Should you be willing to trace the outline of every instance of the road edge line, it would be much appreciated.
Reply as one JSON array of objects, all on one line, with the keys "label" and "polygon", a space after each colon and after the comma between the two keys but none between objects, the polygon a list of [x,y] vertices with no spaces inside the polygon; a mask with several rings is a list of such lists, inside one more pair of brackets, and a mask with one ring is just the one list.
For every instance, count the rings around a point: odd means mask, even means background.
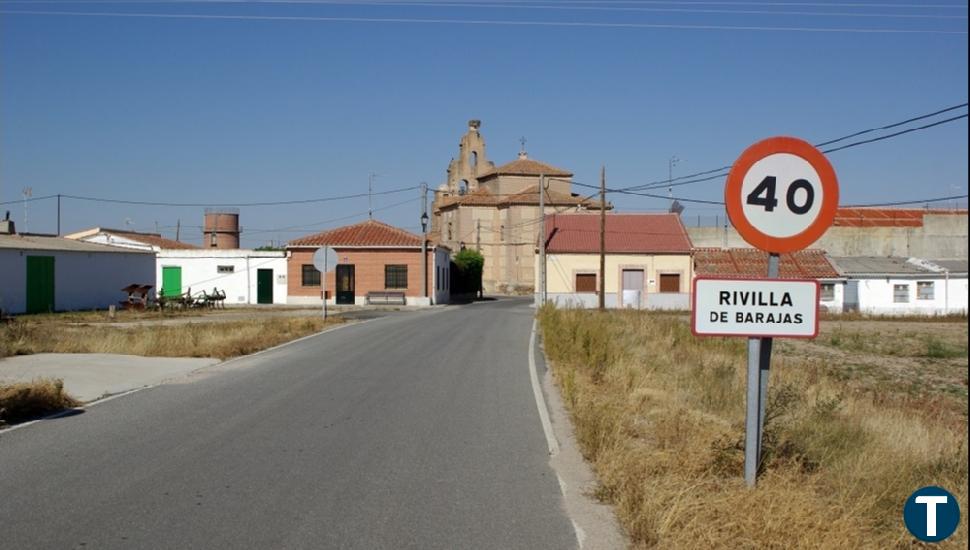
[{"label": "road edge line", "polygon": [[547,442],[548,452],[550,456],[557,456],[560,450],[558,442],[555,437],[552,428],[549,414],[538,378],[535,358],[536,346],[535,348],[537,320],[533,318],[533,322],[530,334],[528,359],[530,380],[543,431]]}]

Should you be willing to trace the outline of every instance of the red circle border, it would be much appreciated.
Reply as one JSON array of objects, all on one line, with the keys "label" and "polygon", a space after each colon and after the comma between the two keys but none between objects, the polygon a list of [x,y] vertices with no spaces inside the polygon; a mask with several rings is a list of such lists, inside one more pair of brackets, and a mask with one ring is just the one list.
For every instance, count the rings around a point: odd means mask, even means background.
[{"label": "red circle border", "polygon": [[[734,163],[729,173],[725,187],[725,203],[730,221],[744,240],[757,248],[773,253],[787,253],[805,249],[820,238],[833,223],[838,206],[839,190],[838,182],[834,169],[822,152],[807,142],[798,138],[783,136],[778,136],[759,141],[746,149]],[[758,230],[748,221],[743,212],[741,190],[744,177],[750,168],[758,161],[770,155],[780,153],[787,153],[800,157],[811,165],[819,175],[823,193],[822,207],[814,222],[798,234],[782,238],[770,236]]]}]

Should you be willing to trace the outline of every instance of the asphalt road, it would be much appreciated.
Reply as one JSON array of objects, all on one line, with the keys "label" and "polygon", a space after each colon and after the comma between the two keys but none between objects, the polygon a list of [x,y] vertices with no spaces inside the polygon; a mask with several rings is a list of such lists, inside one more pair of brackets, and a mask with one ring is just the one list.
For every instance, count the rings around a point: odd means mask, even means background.
[{"label": "asphalt road", "polygon": [[0,433],[0,544],[4,549],[219,548],[462,548],[575,548],[575,534],[563,510],[557,478],[548,465],[547,450],[528,377],[527,356],[532,311],[523,300],[502,300],[440,310],[394,315],[351,326],[221,367],[190,382],[164,385],[96,405],[83,413]]}]

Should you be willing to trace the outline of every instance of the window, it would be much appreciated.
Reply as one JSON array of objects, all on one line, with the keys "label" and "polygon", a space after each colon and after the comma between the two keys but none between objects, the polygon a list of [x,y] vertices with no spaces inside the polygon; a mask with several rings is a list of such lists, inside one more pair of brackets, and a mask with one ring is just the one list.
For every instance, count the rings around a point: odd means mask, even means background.
[{"label": "window", "polygon": [[385,289],[407,289],[407,265],[385,265]]},{"label": "window", "polygon": [[302,286],[306,287],[321,286],[321,273],[311,264],[302,264]]},{"label": "window", "polygon": [[894,284],[894,290],[893,299],[894,303],[909,303],[909,284]]},{"label": "window", "polygon": [[917,281],[917,300],[934,300],[934,293],[935,283],[932,281]]},{"label": "window", "polygon": [[232,265],[221,265],[217,266],[217,273],[234,273],[234,266]]},{"label": "window", "polygon": [[680,274],[659,274],[659,291],[663,293],[680,293]]},{"label": "window", "polygon": [[578,293],[595,293],[597,289],[596,282],[596,274],[576,274],[575,285],[575,291]]},{"label": "window", "polygon": [[825,302],[830,302],[835,300],[835,285],[832,283],[822,283],[820,286],[820,301]]},{"label": "window", "polygon": [[213,233],[210,234],[210,247],[217,247],[217,234],[213,232]]}]

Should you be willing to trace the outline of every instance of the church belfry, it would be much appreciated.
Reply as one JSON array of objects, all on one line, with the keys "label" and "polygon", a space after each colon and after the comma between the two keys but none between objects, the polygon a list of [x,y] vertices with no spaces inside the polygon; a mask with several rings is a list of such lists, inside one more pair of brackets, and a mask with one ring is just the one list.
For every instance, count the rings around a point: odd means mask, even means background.
[{"label": "church belfry", "polygon": [[451,160],[447,173],[447,182],[440,191],[447,193],[462,195],[467,192],[476,190],[478,186],[478,176],[493,168],[494,164],[487,159],[484,140],[479,131],[481,120],[469,120],[468,125],[468,131],[460,140],[458,157]]}]

